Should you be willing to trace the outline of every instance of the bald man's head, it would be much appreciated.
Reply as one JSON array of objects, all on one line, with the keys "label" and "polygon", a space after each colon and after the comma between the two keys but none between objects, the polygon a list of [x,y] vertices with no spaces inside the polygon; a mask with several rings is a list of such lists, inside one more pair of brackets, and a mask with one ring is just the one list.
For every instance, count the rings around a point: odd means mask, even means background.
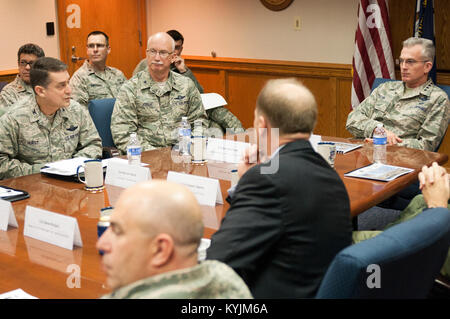
[{"label": "bald man's head", "polygon": [[173,238],[176,245],[198,245],[203,235],[203,226],[201,209],[194,195],[184,186],[162,180],[154,180],[137,184],[125,190],[119,199],[116,208],[125,210],[129,217],[143,233],[153,236],[159,233],[167,233]]},{"label": "bald man's head", "polygon": [[153,42],[164,42],[170,45],[171,50],[169,51],[173,52],[175,48],[175,41],[170,35],[165,32],[159,32],[152,35],[148,38],[147,47],[148,48],[150,48]]}]

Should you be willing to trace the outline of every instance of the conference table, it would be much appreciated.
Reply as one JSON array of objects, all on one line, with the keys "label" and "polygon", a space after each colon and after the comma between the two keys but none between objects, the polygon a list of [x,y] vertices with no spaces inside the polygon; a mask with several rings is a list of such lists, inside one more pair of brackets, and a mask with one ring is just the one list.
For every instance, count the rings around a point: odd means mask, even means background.
[{"label": "conference table", "polygon": [[[68,180],[59,179],[39,174],[34,174],[0,181],[0,185],[28,191],[31,197],[12,203],[19,228],[9,227],[7,231],[0,231],[0,294],[20,288],[29,294],[38,298],[97,298],[109,292],[105,284],[106,277],[101,268],[101,257],[95,247],[97,239],[97,225],[101,208],[114,205],[124,188],[106,185],[104,191],[97,193],[91,193],[85,190],[83,184]],[[339,141],[354,143],[363,143],[362,147],[345,154],[337,154],[335,161],[335,169],[343,181],[348,192],[351,206],[351,215],[354,217],[391,196],[403,188],[414,182],[423,165],[429,165],[435,161],[443,165],[448,159],[448,155],[394,146],[387,146],[387,164],[411,168],[415,170],[390,182],[382,182],[364,179],[344,177],[344,173],[371,164],[373,152],[372,145],[355,140],[332,137],[322,137],[322,140]],[[72,250],[62,248],[23,235],[25,210],[28,205],[57,213],[75,217],[80,228],[83,245]],[[168,172],[172,171],[209,177],[208,163],[201,165],[173,161],[173,152],[170,147],[142,153],[142,163],[149,163],[152,179],[166,179]],[[217,229],[229,206],[225,200],[227,191],[231,184],[230,180],[219,180],[224,204],[213,207],[202,206],[204,217],[204,237],[210,238]]]}]

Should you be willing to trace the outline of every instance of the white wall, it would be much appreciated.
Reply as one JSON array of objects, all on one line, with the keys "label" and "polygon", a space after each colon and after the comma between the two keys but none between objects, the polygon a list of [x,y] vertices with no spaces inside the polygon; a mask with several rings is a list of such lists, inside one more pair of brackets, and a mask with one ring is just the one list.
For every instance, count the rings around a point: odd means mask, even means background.
[{"label": "white wall", "polygon": [[[147,10],[148,34],[171,29],[176,29],[182,33],[185,38],[185,42],[183,54],[190,55],[209,56],[212,50],[217,51],[217,56],[226,57],[264,59],[296,61],[322,62],[350,64],[353,56],[355,31],[357,20],[357,12],[358,0],[295,0],[287,9],[277,12],[270,11],[261,4],[260,0],[146,0]],[[301,31],[294,31],[294,22],[296,16],[300,17],[301,25]]]},{"label": "white wall", "polygon": [[[59,47],[56,4],[56,0],[0,0],[0,38],[1,42],[0,57],[0,70],[6,70],[17,69],[17,52],[20,46],[29,42],[34,43],[42,47],[46,55],[59,58]],[[46,36],[46,22],[54,22],[55,26],[55,36]]]}]

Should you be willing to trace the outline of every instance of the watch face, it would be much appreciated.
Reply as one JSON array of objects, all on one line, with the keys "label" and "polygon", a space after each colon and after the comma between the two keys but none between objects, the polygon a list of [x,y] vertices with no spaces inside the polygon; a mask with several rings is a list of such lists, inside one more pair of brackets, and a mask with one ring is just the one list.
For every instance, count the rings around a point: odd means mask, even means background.
[{"label": "watch face", "polygon": [[274,11],[278,11],[282,10],[286,8],[291,4],[293,0],[260,0],[263,5],[267,8]]}]

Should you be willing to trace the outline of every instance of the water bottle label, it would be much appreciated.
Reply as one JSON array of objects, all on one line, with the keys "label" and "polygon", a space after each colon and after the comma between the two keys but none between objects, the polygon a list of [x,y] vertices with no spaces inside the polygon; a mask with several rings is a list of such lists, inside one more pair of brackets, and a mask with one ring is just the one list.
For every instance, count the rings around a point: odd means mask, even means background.
[{"label": "water bottle label", "polygon": [[140,155],[141,155],[141,149],[140,147],[137,147],[133,148],[128,148],[127,152],[129,152],[127,153],[133,156]]},{"label": "water bottle label", "polygon": [[374,137],[373,140],[373,144],[376,145],[383,145],[387,144],[387,138],[385,137]]}]

